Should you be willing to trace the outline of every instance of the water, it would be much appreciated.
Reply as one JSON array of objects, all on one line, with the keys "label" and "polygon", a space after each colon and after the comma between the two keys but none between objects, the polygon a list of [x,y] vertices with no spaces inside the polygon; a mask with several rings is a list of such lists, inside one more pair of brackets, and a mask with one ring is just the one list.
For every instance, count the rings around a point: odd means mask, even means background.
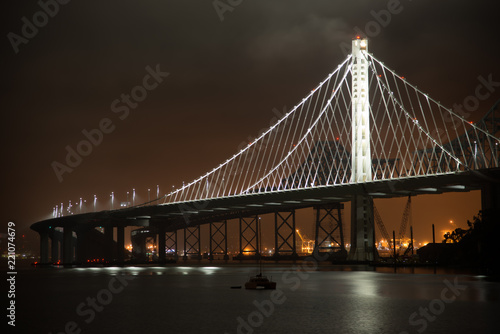
[{"label": "water", "polygon": [[16,333],[23,333],[278,333],[497,333],[499,326],[495,324],[500,313],[500,283],[489,282],[478,276],[416,270],[415,273],[396,274],[388,268],[374,271],[362,266],[323,266],[315,270],[313,263],[305,272],[300,264],[270,265],[265,266],[265,273],[279,283],[276,291],[257,291],[229,288],[233,286],[243,286],[248,277],[256,272],[256,267],[239,265],[226,266],[222,265],[207,266],[179,265],[163,267],[59,268],[27,268],[18,270],[16,285]]}]

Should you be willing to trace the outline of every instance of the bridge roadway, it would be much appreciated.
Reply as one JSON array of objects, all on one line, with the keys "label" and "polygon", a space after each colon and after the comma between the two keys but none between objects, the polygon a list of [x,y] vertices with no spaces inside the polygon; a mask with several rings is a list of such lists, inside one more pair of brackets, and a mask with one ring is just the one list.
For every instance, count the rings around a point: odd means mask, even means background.
[{"label": "bridge roadway", "polygon": [[[314,187],[300,190],[288,190],[249,194],[188,202],[156,205],[145,205],[122,209],[79,214],[44,220],[33,224],[31,228],[40,234],[41,246],[41,263],[48,262],[48,246],[50,233],[57,227],[62,227],[64,231],[62,250],[64,263],[74,262],[73,231],[77,234],[76,254],[84,252],[78,250],[85,241],[83,232],[96,227],[104,227],[109,242],[113,244],[113,227],[118,228],[117,239],[119,249],[123,249],[124,243],[123,229],[128,226],[143,226],[156,227],[165,232],[216,222],[238,218],[315,206],[323,204],[350,202],[357,196],[377,198],[389,198],[423,194],[437,194],[449,192],[467,192],[473,190],[482,190],[482,210],[490,209],[500,212],[500,168],[489,169],[420,177],[410,177],[361,183]],[[123,259],[120,253],[118,260]]]}]

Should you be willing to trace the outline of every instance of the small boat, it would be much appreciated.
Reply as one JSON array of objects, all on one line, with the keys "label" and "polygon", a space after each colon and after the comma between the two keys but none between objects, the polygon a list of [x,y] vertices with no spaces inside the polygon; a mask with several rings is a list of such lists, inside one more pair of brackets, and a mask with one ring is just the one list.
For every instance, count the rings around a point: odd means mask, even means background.
[{"label": "small boat", "polygon": [[245,289],[276,289],[276,282],[273,281],[268,279],[267,276],[263,276],[261,272],[258,275],[251,277],[249,281],[245,283]]}]

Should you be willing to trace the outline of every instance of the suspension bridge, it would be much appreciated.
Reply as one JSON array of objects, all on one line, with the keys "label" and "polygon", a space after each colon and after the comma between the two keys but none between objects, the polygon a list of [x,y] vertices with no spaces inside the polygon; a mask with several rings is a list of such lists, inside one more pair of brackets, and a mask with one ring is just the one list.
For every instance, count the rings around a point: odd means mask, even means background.
[{"label": "suspension bridge", "polygon": [[[296,256],[295,237],[295,210],[310,207],[317,211],[315,245],[316,250],[331,252],[354,261],[370,261],[376,259],[373,198],[385,198],[481,189],[483,210],[500,210],[499,163],[499,119],[497,115],[497,104],[477,123],[470,122],[397,74],[368,52],[368,40],[357,38],[352,41],[352,52],[343,62],[279,120],[242,149],[216,167],[189,183],[147,203],[128,208],[55,217],[34,224],[30,227],[40,234],[41,262],[83,263],[93,254],[110,261],[124,261],[124,228],[128,226],[144,227],[132,232],[132,237],[155,235],[158,239],[160,261],[165,259],[167,253],[178,253],[177,230],[184,230],[184,255],[201,255],[200,225],[210,225],[210,254],[227,254],[227,220],[239,220],[239,255],[249,252],[259,255],[259,214],[275,214],[275,256]],[[345,202],[351,202],[350,236],[351,246],[348,255],[344,246],[342,211]],[[95,227],[103,227],[104,246],[96,250]],[[336,247],[324,247],[333,241]]]}]

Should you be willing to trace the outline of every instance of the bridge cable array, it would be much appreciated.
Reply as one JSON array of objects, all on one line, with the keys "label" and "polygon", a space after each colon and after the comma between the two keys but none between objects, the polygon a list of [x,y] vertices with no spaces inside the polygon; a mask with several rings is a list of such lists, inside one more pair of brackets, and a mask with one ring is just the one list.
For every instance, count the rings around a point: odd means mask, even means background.
[{"label": "bridge cable array", "polygon": [[[289,191],[314,187],[332,186],[351,183],[351,152],[353,144],[352,123],[353,92],[352,71],[355,60],[350,54],[346,59],[300,102],[267,130],[263,132],[245,147],[221,164],[202,176],[164,196],[164,204],[268,192]],[[482,127],[475,125],[409,83],[367,52],[360,68],[366,70],[369,82],[370,118],[364,125],[369,127],[371,135],[370,142],[373,181],[442,174],[493,167],[498,167],[498,148],[499,139]]]}]

